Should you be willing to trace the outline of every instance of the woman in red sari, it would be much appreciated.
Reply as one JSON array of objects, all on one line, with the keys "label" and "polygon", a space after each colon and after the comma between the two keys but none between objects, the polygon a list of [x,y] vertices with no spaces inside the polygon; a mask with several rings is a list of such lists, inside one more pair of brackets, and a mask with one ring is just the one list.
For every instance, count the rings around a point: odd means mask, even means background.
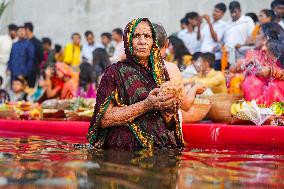
[{"label": "woman in red sari", "polygon": [[274,102],[284,102],[284,64],[283,60],[284,54],[284,31],[278,24],[274,23],[269,23],[262,26],[262,30],[260,50],[255,50],[248,52],[243,66],[246,76],[242,86],[243,87],[244,95],[245,99],[249,101],[256,100],[257,104],[269,106]]}]

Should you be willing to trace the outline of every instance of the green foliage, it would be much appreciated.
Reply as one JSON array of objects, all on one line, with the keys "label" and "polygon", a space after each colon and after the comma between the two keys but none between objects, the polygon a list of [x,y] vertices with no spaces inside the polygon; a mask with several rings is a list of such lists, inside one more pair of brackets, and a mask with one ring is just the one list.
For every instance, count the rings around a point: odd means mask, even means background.
[{"label": "green foliage", "polygon": [[6,3],[5,1],[2,1],[1,5],[0,3],[0,19],[1,17],[9,3]]}]

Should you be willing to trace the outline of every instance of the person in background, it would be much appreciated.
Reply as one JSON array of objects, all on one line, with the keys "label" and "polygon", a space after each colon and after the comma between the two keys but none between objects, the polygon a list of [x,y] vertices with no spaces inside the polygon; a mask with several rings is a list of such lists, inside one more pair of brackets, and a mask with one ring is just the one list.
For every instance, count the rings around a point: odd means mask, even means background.
[{"label": "person in background", "polygon": [[274,0],[271,4],[271,8],[274,12],[275,16],[274,18],[274,22],[277,23],[284,29],[284,0]]},{"label": "person in background", "polygon": [[8,63],[7,70],[8,75],[11,75],[11,81],[12,81],[21,74],[24,78],[30,76],[31,71],[34,70],[34,62],[35,52],[34,47],[31,41],[27,39],[26,31],[23,25],[18,28],[17,34],[18,36],[18,40],[17,42],[13,44],[10,56]]},{"label": "person in background", "polygon": [[64,83],[63,79],[62,78],[58,78],[56,73],[55,72],[55,68],[50,66],[48,66],[44,71],[39,81],[39,87],[42,89],[40,93],[43,93],[37,96],[40,98],[35,98],[35,101],[41,103],[46,100],[56,98],[60,98],[61,93]]},{"label": "person in background", "polygon": [[55,51],[56,50],[52,49],[52,42],[50,38],[44,37],[46,38],[42,38],[42,44],[44,52],[44,56],[43,61],[40,67],[41,69],[42,71],[42,69],[47,67],[48,66],[54,66],[55,62],[56,62],[55,57]]},{"label": "person in background", "polygon": [[[260,11],[258,18],[258,23],[256,23],[255,27],[252,33],[246,41],[245,45],[252,46],[254,46],[256,42],[258,36],[260,35],[261,25],[272,22],[274,13],[273,12],[273,11],[268,9],[264,9]],[[255,16],[250,16],[253,17]]]},{"label": "person in background", "polygon": [[[238,49],[243,45],[244,45],[247,39],[252,33],[254,29],[255,26],[253,21],[250,17],[242,15],[240,3],[237,1],[233,1],[229,4],[229,8],[232,19],[232,21],[228,23],[225,29],[225,31],[223,39],[225,46],[230,49],[228,49],[230,56],[234,56],[234,49]],[[230,62],[231,64],[235,62]]]},{"label": "person in background", "polygon": [[99,86],[100,80],[106,68],[110,65],[110,61],[107,53],[105,49],[99,48],[97,48],[93,53],[93,70],[95,77],[95,82],[97,87]]},{"label": "person in background", "polygon": [[81,64],[80,65],[79,82],[79,87],[77,91],[77,97],[86,98],[96,98],[96,93],[95,80],[95,76],[92,70],[92,68],[91,64],[84,62]]},{"label": "person in background", "polygon": [[64,50],[64,62],[69,65],[74,69],[78,69],[79,65],[81,62],[81,35],[78,33],[73,33],[71,37],[72,41],[71,43],[67,43]]},{"label": "person in background", "polygon": [[78,77],[78,73],[74,72],[71,67],[64,63],[61,63],[59,62],[55,64],[56,72],[57,77],[62,80],[63,80],[64,84],[63,84],[60,96],[61,99],[66,99],[71,98],[76,96],[76,94],[78,86],[79,79]]},{"label": "person in background", "polygon": [[199,83],[206,87],[211,89],[214,94],[226,94],[227,92],[226,81],[224,76],[222,72],[214,70],[215,57],[213,53],[202,53],[200,57],[197,61],[196,64],[198,68],[197,71],[198,71],[198,75],[194,77],[190,78],[184,79],[184,84],[197,83]]},{"label": "person in background", "polygon": [[92,56],[93,52],[96,48],[104,48],[104,46],[102,44],[98,43],[95,42],[95,37],[93,33],[93,32],[88,30],[88,31],[85,32],[85,36],[87,43],[88,44],[83,45],[82,52],[82,56],[83,62],[88,62],[86,63],[92,64],[92,58],[93,60]]},{"label": "person in background", "polygon": [[115,63],[120,61],[124,59],[125,58],[124,45],[123,37],[123,33],[122,29],[118,28],[117,28],[112,31],[112,38],[115,43],[116,43],[115,45],[115,49],[112,57],[110,57],[110,61],[111,63]]},{"label": "person in background", "polygon": [[228,92],[228,93],[233,94],[243,94],[243,90],[241,86],[241,85],[244,80],[244,73],[240,72],[238,72],[237,67],[236,65],[240,64],[241,59],[238,59],[237,63],[236,61],[236,64],[230,66],[229,71],[229,72],[226,77]]},{"label": "person in background", "polygon": [[255,25],[259,22],[258,17],[255,13],[251,12],[247,13],[244,15],[250,17],[253,21]]},{"label": "person in background", "polygon": [[182,18],[180,21],[180,26],[181,30],[183,30],[187,28],[187,23],[188,23],[186,19],[187,18]]},{"label": "person in background", "polygon": [[57,44],[56,43],[54,47],[55,53],[55,61],[58,62],[63,62],[64,60],[64,50],[63,50],[61,45]]},{"label": "person in background", "polygon": [[248,52],[245,60],[239,67],[241,72],[247,72],[242,86],[244,93],[244,99],[250,101],[255,100],[257,104],[265,105],[268,107],[275,102],[283,102],[284,100],[284,63],[283,59],[284,55],[284,31],[280,25],[272,22],[262,25],[261,30],[261,35],[257,44],[257,50],[253,50]]},{"label": "person in background", "polygon": [[[188,52],[182,41],[178,38],[173,36],[169,37],[169,39],[167,38],[167,34],[163,26],[159,24],[154,23],[153,26],[154,27],[157,38],[157,42],[160,49],[161,54],[162,58],[166,58],[166,52],[170,42],[173,39],[175,39],[180,40],[186,50],[185,52]],[[196,94],[201,94],[205,89],[203,86],[199,85],[194,85],[194,86],[190,88],[185,88],[188,90],[184,90],[185,94],[184,93],[184,98],[181,105],[181,109],[185,111],[188,111],[193,104],[195,99]],[[172,62],[164,61],[167,70],[169,74],[171,82],[172,81],[181,82],[182,84],[183,79],[182,74],[177,66],[177,64]]]},{"label": "person in background", "polygon": [[40,64],[42,63],[43,59],[43,49],[42,44],[39,39],[38,39],[35,37],[33,32],[34,28],[33,24],[30,22],[26,22],[24,25],[24,26],[26,30],[27,36],[31,43],[33,44],[35,53],[32,70],[30,72],[27,78],[28,80],[28,85],[30,88],[34,88],[36,84],[37,79],[39,78],[40,72]]},{"label": "person in background", "polygon": [[169,45],[168,49],[171,55],[172,55],[172,59],[166,59],[169,61],[175,63],[178,67],[180,71],[181,71],[185,70],[187,66],[191,65],[191,55],[181,39],[178,38],[173,36],[170,36],[169,39]]},{"label": "person in background", "polygon": [[112,37],[111,33],[105,32],[101,34],[101,42],[106,50],[106,51],[110,58],[111,56],[112,58],[114,51],[114,47],[112,43]]},{"label": "person in background", "polygon": [[198,30],[200,22],[198,13],[194,12],[190,12],[186,14],[185,18],[187,22],[187,28],[183,30],[178,33],[178,38],[180,38],[184,43],[187,48],[191,54],[200,51],[200,38]]},{"label": "person in background", "polygon": [[262,9],[264,10],[261,10],[258,16],[258,20],[260,25],[261,25],[272,22],[273,21],[274,13],[272,10],[266,9]]},{"label": "person in background", "polygon": [[6,74],[7,66],[7,64],[9,60],[10,54],[12,47],[13,43],[16,42],[17,38],[17,31],[18,27],[14,24],[10,24],[8,27],[8,35],[4,35],[0,36],[0,76],[2,77],[3,83],[2,81],[3,86],[1,87],[6,88],[7,88],[9,84],[9,80]]},{"label": "person in background", "polygon": [[26,85],[27,81],[22,77],[18,76],[18,77],[13,78],[12,85],[12,91],[10,93],[10,101],[13,102],[24,101],[28,101],[28,94],[26,93],[25,92]]},{"label": "person in background", "polygon": [[10,100],[10,98],[8,92],[2,87],[3,81],[3,79],[0,75],[0,88],[1,86],[0,91],[0,102],[1,104],[7,102],[11,101]]},{"label": "person in background", "polygon": [[193,54],[192,57],[192,64],[196,64],[195,63],[202,54],[201,52],[197,52]]},{"label": "person in background", "polygon": [[215,5],[213,13],[213,21],[211,22],[210,18],[208,15],[204,15],[203,18],[206,22],[206,24],[201,31],[201,52],[203,53],[210,52],[215,54],[215,57],[216,61],[214,67],[215,70],[221,70],[221,41],[223,37],[225,31],[226,23],[223,19],[224,15],[226,12],[227,8],[225,4],[223,3],[219,3]]}]

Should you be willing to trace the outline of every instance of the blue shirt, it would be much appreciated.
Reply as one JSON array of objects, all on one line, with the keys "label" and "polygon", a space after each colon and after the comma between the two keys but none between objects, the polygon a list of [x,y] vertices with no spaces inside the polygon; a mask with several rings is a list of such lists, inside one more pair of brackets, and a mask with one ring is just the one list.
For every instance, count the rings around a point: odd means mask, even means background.
[{"label": "blue shirt", "polygon": [[15,76],[24,75],[22,76],[27,76],[32,69],[35,56],[35,52],[33,44],[28,40],[24,39],[26,40],[20,40],[13,44],[11,52],[9,61],[8,62],[8,70],[12,71],[11,72],[11,75]]}]

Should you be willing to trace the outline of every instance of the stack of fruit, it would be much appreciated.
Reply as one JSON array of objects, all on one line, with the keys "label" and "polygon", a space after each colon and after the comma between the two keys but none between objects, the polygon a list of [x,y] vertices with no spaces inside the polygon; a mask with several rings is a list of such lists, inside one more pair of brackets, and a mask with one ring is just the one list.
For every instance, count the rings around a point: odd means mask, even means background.
[{"label": "stack of fruit", "polygon": [[[272,110],[272,108],[268,108],[258,105],[254,100],[250,102],[248,101],[239,101],[235,103],[231,106],[231,114],[236,118],[242,120],[247,120],[251,121],[257,125],[261,125],[263,124],[275,115],[275,114]],[[274,105],[276,110],[278,106]]]},{"label": "stack of fruit", "polygon": [[16,120],[20,119],[25,120],[40,120],[42,117],[42,111],[40,105],[35,103],[25,102],[8,102],[10,103],[5,103],[0,105],[0,118],[3,119],[12,119]]},{"label": "stack of fruit", "polygon": [[[249,107],[252,107],[252,105],[250,101],[238,101],[234,103],[233,103],[231,107],[231,112],[232,116],[233,116],[239,119],[244,120],[250,120],[250,118],[248,114],[248,112],[253,113],[251,114],[256,114],[252,111],[251,111]],[[245,102],[247,106],[244,105]]]}]

